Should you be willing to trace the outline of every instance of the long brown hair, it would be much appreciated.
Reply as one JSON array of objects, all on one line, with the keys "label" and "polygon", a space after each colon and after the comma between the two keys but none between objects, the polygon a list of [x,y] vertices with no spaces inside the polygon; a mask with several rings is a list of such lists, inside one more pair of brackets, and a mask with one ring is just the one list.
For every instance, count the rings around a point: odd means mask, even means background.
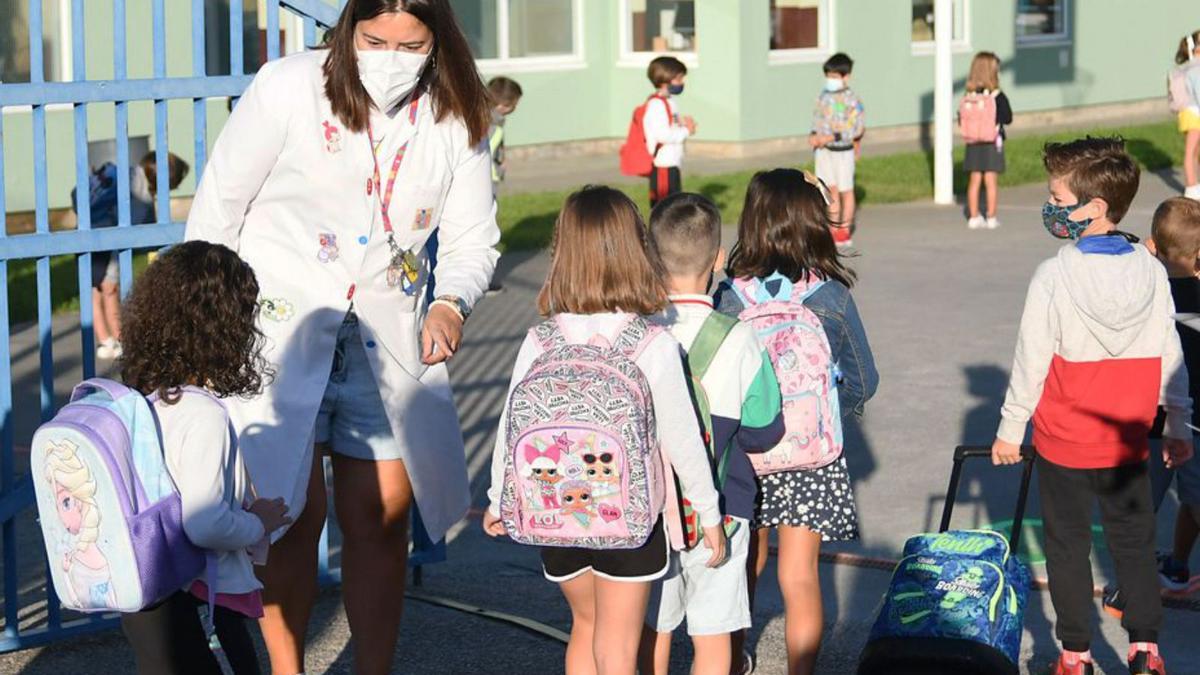
[{"label": "long brown hair", "polygon": [[538,297],[539,311],[545,316],[561,313],[589,314],[622,311],[645,315],[661,311],[668,301],[661,261],[635,204],[622,192],[603,186],[586,186],[568,197],[558,217],[555,228],[550,270]]},{"label": "long brown hair", "polygon": [[981,51],[976,54],[971,63],[965,89],[969,92],[994,91],[999,90],[999,73],[1000,59],[995,53],[988,51]]},{"label": "long brown hair", "polygon": [[[1190,61],[1195,48],[1200,45],[1200,29],[1181,38],[1175,57],[1175,63],[1181,65]],[[1189,36],[1191,44],[1189,47]]]},{"label": "long brown hair", "polygon": [[367,128],[372,102],[359,78],[356,48],[354,42],[354,29],[359,22],[372,19],[384,13],[407,12],[425,24],[433,34],[433,46],[429,62],[418,84],[431,94],[437,122],[442,122],[449,114],[462,120],[468,130],[471,146],[479,143],[485,136],[490,123],[490,106],[488,94],[474,62],[469,45],[456,19],[448,0],[349,0],[342,12],[336,26],[325,35],[325,47],[331,51],[324,65],[325,91],[333,112],[350,131],[361,132]]},{"label": "long brown hair", "polygon": [[726,274],[732,278],[762,278],[778,272],[796,283],[811,273],[822,279],[839,281],[849,288],[854,284],[855,273],[843,264],[830,232],[832,224],[822,190],[807,179],[802,171],[780,168],[757,173],[750,182],[738,228],[738,240],[730,255]]}]

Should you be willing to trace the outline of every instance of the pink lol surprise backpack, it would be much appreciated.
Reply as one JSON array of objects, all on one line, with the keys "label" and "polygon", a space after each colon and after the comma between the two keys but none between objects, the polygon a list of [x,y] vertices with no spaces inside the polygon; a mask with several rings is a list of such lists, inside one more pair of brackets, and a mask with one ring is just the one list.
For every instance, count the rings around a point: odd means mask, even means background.
[{"label": "pink lol surprise backpack", "polygon": [[738,317],[753,326],[775,369],[782,395],[785,435],[779,444],[768,452],[748,454],[756,471],[760,475],[792,470],[820,468],[833,462],[842,454],[843,442],[839,401],[837,393],[837,373],[829,343],[819,318],[802,303],[826,282],[811,276],[795,284],[783,275],[776,273],[766,278],[734,280],[732,287],[745,307]]},{"label": "pink lol surprise backpack", "polygon": [[650,327],[641,317],[634,317],[610,341],[600,335],[585,344],[568,344],[556,319],[549,320],[531,329],[544,350],[510,394],[505,430],[507,454],[500,512],[511,539],[525,544],[596,549],[633,549],[645,544],[663,509],[665,492],[664,474],[650,387],[635,360],[659,329]]},{"label": "pink lol surprise backpack", "polygon": [[965,95],[959,105],[959,123],[964,142],[970,144],[995,142],[999,134],[999,129],[997,123],[997,108],[995,92],[972,92]]}]

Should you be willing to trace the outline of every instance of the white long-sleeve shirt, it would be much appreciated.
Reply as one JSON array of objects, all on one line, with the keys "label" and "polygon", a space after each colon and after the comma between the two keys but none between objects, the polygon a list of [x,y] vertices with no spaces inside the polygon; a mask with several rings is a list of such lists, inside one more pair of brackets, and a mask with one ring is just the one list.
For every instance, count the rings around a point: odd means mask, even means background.
[{"label": "white long-sleeve shirt", "polygon": [[653,166],[667,168],[681,166],[684,155],[684,145],[690,134],[686,126],[682,125],[678,104],[673,97],[667,97],[667,103],[657,96],[647,102],[643,120],[643,131],[647,144],[647,149],[653,158]]},{"label": "white long-sleeve shirt", "polygon": [[251,592],[262,587],[254,573],[248,549],[263,541],[265,534],[261,521],[243,507],[249,488],[246,471],[236,450],[236,440],[227,414],[222,405],[205,394],[185,389],[176,403],[155,402],[155,410],[161,427],[167,468],[181,496],[183,527],[188,538],[198,547],[218,552],[216,589],[217,593],[238,594]]},{"label": "white long-sleeve shirt", "polygon": [[[665,329],[652,338],[635,362],[643,371],[651,390],[659,440],[692,505],[699,514],[702,527],[718,526],[722,520],[718,493],[713,483],[709,459],[690,396],[682,365],[683,354],[678,342]],[[594,335],[615,336],[630,318],[629,314],[606,313],[589,315],[563,314],[557,316],[568,343],[585,343]],[[504,433],[508,419],[505,411],[501,417],[492,460],[492,481],[488,491],[490,513],[499,517],[499,504],[503,484],[507,449]],[[522,344],[515,363],[509,393],[514,385],[522,380],[534,361],[543,351],[539,341],[530,333]]]}]

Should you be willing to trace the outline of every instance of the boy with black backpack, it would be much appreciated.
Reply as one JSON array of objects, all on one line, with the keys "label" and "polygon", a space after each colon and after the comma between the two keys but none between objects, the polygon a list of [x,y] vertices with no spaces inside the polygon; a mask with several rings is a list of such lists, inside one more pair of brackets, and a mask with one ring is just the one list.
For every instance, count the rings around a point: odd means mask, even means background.
[{"label": "boy with black backpack", "polygon": [[729,543],[729,561],[718,567],[707,567],[709,553],[702,548],[685,548],[699,538],[684,501],[685,549],[673,552],[668,576],[653,586],[640,659],[640,672],[666,675],[668,668],[671,634],[686,618],[695,649],[693,674],[728,675],[732,666],[731,633],[750,627],[746,565],[749,549],[750,519],[753,514],[757,490],[755,472],[746,452],[767,450],[779,442],[784,432],[779,385],[772,367],[752,327],[715,311],[708,292],[714,272],[724,267],[726,255],[721,245],[721,216],[714,203],[699,194],[680,193],[663,200],[652,213],[649,230],[662,259],[671,304],[657,322],[667,327],[685,349],[693,396],[705,432],[722,503]]}]

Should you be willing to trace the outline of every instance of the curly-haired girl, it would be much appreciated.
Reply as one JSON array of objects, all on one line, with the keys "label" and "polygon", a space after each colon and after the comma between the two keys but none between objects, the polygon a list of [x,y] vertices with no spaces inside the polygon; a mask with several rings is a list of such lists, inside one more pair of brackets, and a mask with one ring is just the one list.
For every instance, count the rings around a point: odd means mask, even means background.
[{"label": "curly-haired girl", "polygon": [[[237,451],[237,440],[221,398],[258,394],[270,372],[260,353],[263,337],[257,326],[258,286],[253,270],[226,246],[194,241],[174,247],[151,264],[136,283],[123,311],[124,335],[123,377],[128,385],[151,397],[160,425],[166,464],[181,496],[184,532],[195,545],[217,553],[215,627],[223,648],[236,674],[260,672],[245,618],[263,615],[261,587],[252,568],[251,549],[264,552],[268,535],[289,522],[283,500],[252,499],[253,489]],[[140,673],[222,672],[210,649],[197,612],[198,603],[209,596],[204,580],[197,580],[187,589],[176,593],[156,607],[122,617],[122,628],[132,644]]]}]

